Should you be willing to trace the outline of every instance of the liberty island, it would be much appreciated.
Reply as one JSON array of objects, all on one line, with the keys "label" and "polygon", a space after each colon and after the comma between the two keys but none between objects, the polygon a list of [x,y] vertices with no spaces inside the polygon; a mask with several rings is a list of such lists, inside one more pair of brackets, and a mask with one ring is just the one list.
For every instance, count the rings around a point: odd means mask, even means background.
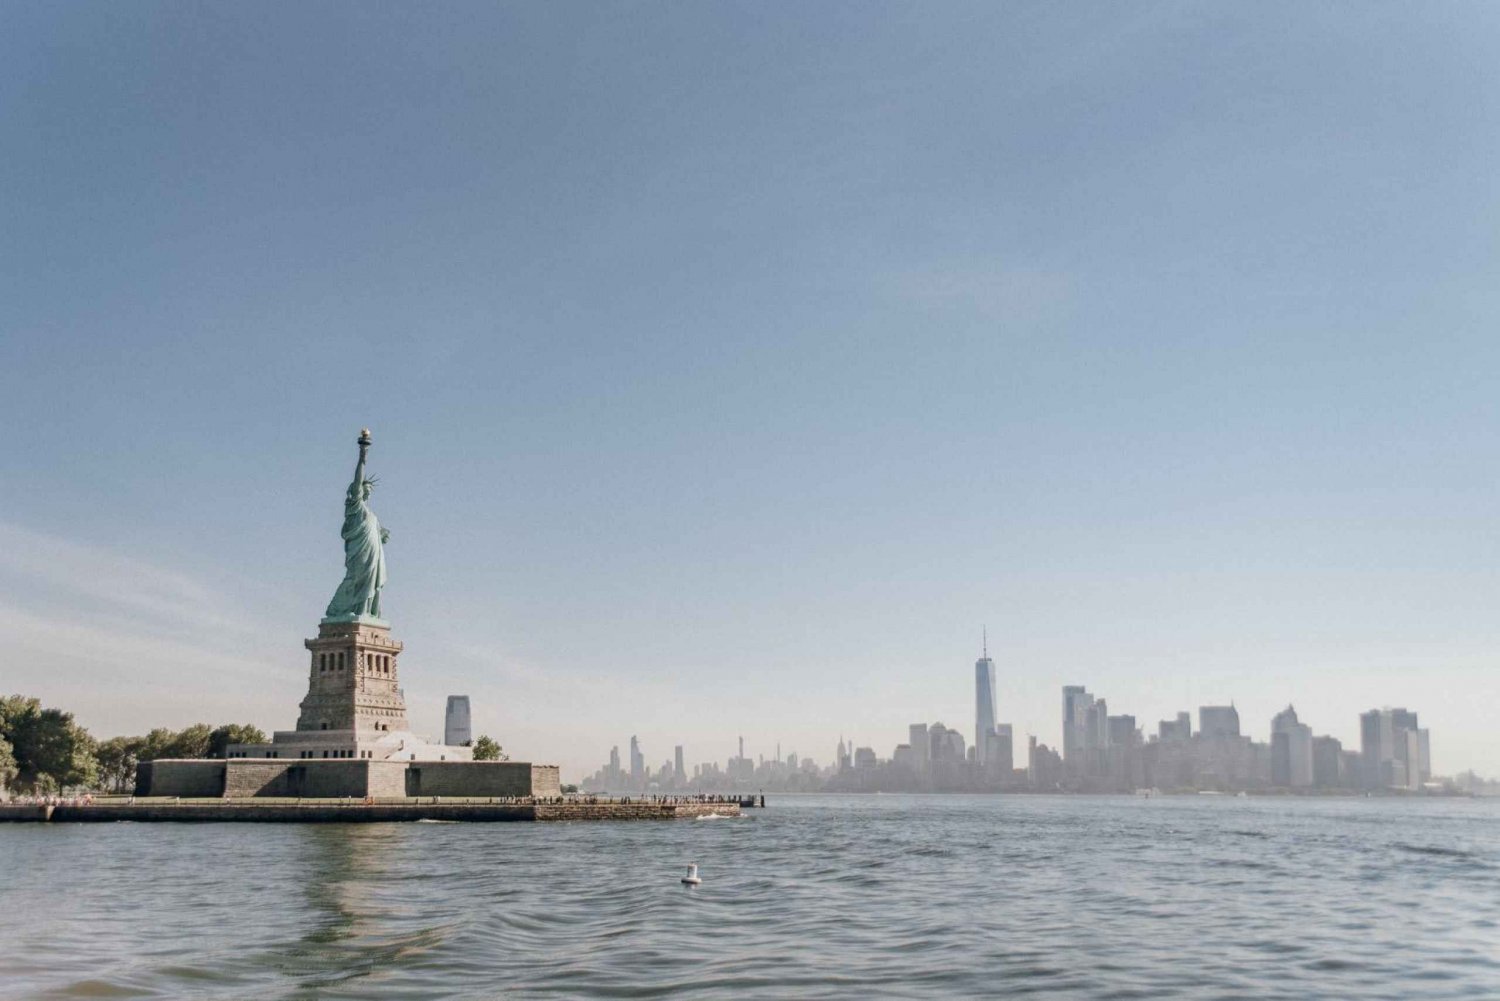
[{"label": "liberty island", "polygon": [[369,504],[377,480],[366,473],[372,437],[367,427],[358,436],[358,459],[343,501],[344,574],[319,623],[317,636],[306,640],[308,682],[294,730],[276,731],[266,743],[229,743],[223,757],[143,760],[136,769],[135,794],[129,801],[0,808],[0,820],[210,820],[311,821],[635,819],[739,814],[741,798],[717,796],[621,799],[562,796],[557,765],[510,761],[477,761],[469,744],[437,743],[411,731],[398,667],[404,644],[393,638],[381,598],[388,579],[384,548],[390,537]]},{"label": "liberty island", "polygon": [[[358,437],[359,458],[345,496],[342,534],[345,572],[320,622],[318,636],[303,643],[310,653],[308,689],[294,730],[276,732],[269,744],[231,744],[226,755],[230,760],[257,759],[452,762],[473,762],[470,746],[434,744],[410,730],[397,664],[404,645],[391,637],[390,623],[381,616],[381,596],[387,581],[384,547],[390,536],[368,504],[376,482],[365,473],[372,440],[368,427]],[[406,770],[402,794],[423,795],[421,778],[427,780],[427,795],[542,795],[558,793],[557,767],[544,765],[523,779],[520,765],[481,762],[478,768],[442,770],[450,780],[440,783],[433,769]]]}]

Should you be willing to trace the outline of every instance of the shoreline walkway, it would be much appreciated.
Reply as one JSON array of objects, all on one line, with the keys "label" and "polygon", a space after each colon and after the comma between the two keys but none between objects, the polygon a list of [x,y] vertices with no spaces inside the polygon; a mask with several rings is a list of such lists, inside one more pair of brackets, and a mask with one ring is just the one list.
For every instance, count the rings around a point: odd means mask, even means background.
[{"label": "shoreline walkway", "polygon": [[712,797],[637,797],[615,798],[581,796],[528,799],[500,797],[487,798],[315,799],[283,799],[261,798],[229,799],[125,798],[51,804],[0,804],[0,822],[249,822],[346,823],[439,821],[514,822],[687,819],[710,816],[740,817],[742,809],[764,804],[763,798],[734,796]]}]

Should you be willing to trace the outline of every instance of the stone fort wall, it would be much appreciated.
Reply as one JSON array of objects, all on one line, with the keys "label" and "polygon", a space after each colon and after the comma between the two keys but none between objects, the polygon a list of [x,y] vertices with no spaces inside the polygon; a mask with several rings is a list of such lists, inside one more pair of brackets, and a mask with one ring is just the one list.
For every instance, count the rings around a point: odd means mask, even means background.
[{"label": "stone fort wall", "polygon": [[233,759],[225,760],[161,760],[145,762],[138,767],[135,795],[145,797],[216,798],[397,798],[417,796],[457,797],[552,796],[560,795],[559,767],[521,762],[415,762],[365,760]]},{"label": "stone fort wall", "polygon": [[405,796],[467,797],[550,795],[557,793],[537,790],[533,781],[533,766],[528,763],[512,762],[432,762],[411,762],[407,767]]},{"label": "stone fort wall", "polygon": [[226,761],[218,760],[159,760],[140,763],[137,768],[135,793],[139,796],[173,796],[187,798],[207,798],[224,796]]}]

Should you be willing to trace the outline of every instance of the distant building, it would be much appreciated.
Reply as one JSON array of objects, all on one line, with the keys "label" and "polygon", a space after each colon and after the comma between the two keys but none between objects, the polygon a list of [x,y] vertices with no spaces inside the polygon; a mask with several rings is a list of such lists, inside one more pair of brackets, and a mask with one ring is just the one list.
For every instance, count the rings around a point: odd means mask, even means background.
[{"label": "distant building", "polygon": [[1062,690],[1063,703],[1062,712],[1062,756],[1065,763],[1070,769],[1081,770],[1083,762],[1087,726],[1086,716],[1095,701],[1084,686],[1064,686]]},{"label": "distant building", "polygon": [[1239,715],[1236,708],[1232,704],[1228,706],[1204,706],[1199,708],[1199,735],[1206,738],[1233,738],[1241,736]]},{"label": "distant building", "polygon": [[1106,746],[1110,747],[1128,745],[1134,742],[1136,737],[1136,723],[1134,715],[1116,715],[1107,717],[1107,728],[1108,738]]},{"label": "distant building", "polygon": [[1242,733],[1237,707],[1232,704],[1226,706],[1202,706],[1199,710],[1199,731],[1186,746],[1190,753],[1185,759],[1166,745],[1161,746],[1162,761],[1157,768],[1162,780],[1169,785],[1209,790],[1227,791],[1270,787],[1272,780],[1272,758],[1270,745],[1256,743]]},{"label": "distant building", "polygon": [[674,755],[674,768],[675,774],[680,782],[686,781],[686,777],[684,758],[684,749],[683,745],[676,745]]},{"label": "distant building", "polygon": [[1055,751],[1038,743],[1035,736],[1030,736],[1028,740],[1027,781],[1030,787],[1036,789],[1056,789],[1063,778],[1063,758]]},{"label": "distant building", "polygon": [[914,771],[920,776],[928,774],[931,757],[931,747],[927,724],[909,724],[909,743],[913,752]]},{"label": "distant building", "polygon": [[854,753],[854,767],[856,770],[873,769],[877,766],[877,757],[875,752],[872,748],[866,747],[858,747]]},{"label": "distant building", "polygon": [[633,735],[630,739],[630,775],[633,782],[638,783],[644,783],[646,777],[645,770],[644,757],[637,737]]},{"label": "distant building", "polygon": [[891,764],[897,767],[905,769],[916,774],[916,764],[912,746],[908,743],[902,743],[895,746]]},{"label": "distant building", "polygon": [[987,655],[987,635],[982,656],[975,664],[976,724],[974,742],[975,762],[982,767],[990,760],[992,740],[996,732],[995,682],[995,670],[993,662]]},{"label": "distant building", "polygon": [[445,745],[454,746],[468,746],[472,741],[471,715],[469,697],[465,695],[450,695],[447,700],[445,719]]},{"label": "distant building", "polygon": [[744,755],[744,739],[742,735],[738,739],[738,755],[729,761],[727,770],[731,779],[738,782],[746,782],[753,781],[755,773],[755,762]]},{"label": "distant building", "polygon": [[1299,721],[1294,708],[1289,704],[1286,709],[1275,715],[1272,720],[1271,763],[1271,781],[1273,786],[1284,788],[1308,788],[1314,784],[1314,750],[1311,728]]},{"label": "distant building", "polygon": [[928,726],[929,748],[929,762],[934,765],[941,762],[952,763],[965,761],[965,743],[960,731],[950,729],[940,722]]},{"label": "distant building", "polygon": [[1110,721],[1107,700],[1092,696],[1083,686],[1064,686],[1063,691],[1063,760],[1068,777],[1080,788],[1100,788],[1110,776],[1116,774],[1119,755],[1110,756]]},{"label": "distant building", "polygon": [[1176,713],[1175,721],[1161,720],[1158,725],[1158,738],[1162,743],[1185,742],[1192,738],[1191,714],[1185,711]]},{"label": "distant building", "polygon": [[1340,741],[1330,736],[1312,738],[1312,755],[1313,785],[1319,788],[1345,788],[1351,784],[1351,777],[1347,772],[1345,765],[1345,757]]},{"label": "distant building", "polygon": [[1102,749],[1103,757],[1102,777],[1106,779],[1110,787],[1122,790],[1138,788],[1145,784],[1145,765],[1141,750],[1143,741],[1134,716],[1127,714],[1106,716],[1106,740]]},{"label": "distant building", "polygon": [[1360,715],[1362,773],[1363,783],[1370,788],[1390,788],[1416,790],[1431,778],[1429,733],[1419,728],[1417,714],[1401,708],[1393,709],[1373,709]]},{"label": "distant building", "polygon": [[987,770],[1009,781],[1014,770],[1014,745],[1013,728],[1011,724],[997,724],[995,733],[991,739],[991,751],[986,764]]},{"label": "distant building", "polygon": [[1106,770],[1105,750],[1109,744],[1108,706],[1105,699],[1093,697],[1083,686],[1066,686],[1063,690],[1064,716],[1063,741],[1063,759],[1068,774],[1075,779],[1096,780],[1102,778]]}]

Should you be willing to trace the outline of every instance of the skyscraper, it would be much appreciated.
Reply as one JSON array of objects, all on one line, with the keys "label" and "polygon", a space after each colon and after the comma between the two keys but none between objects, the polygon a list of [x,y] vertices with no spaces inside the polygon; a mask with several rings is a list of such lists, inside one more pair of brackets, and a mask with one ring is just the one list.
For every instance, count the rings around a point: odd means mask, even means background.
[{"label": "skyscraper", "polygon": [[996,724],[995,733],[990,742],[991,749],[987,761],[987,766],[992,771],[1008,781],[1014,768],[1014,746],[1013,728],[1011,724]]},{"label": "skyscraper", "polygon": [[1313,782],[1315,786],[1326,788],[1342,787],[1349,784],[1351,776],[1347,774],[1344,764],[1345,760],[1341,742],[1336,738],[1329,736],[1313,737],[1312,744],[1313,766]]},{"label": "skyscraper", "polygon": [[1313,736],[1310,727],[1300,722],[1293,707],[1290,705],[1272,718],[1271,767],[1273,785],[1286,788],[1303,788],[1313,786],[1314,776]]},{"label": "skyscraper", "polygon": [[1083,752],[1087,742],[1087,713],[1095,701],[1084,686],[1064,686],[1062,690],[1063,700],[1062,723],[1063,738],[1062,742],[1063,758],[1070,769],[1081,769]]},{"label": "skyscraper", "polygon": [[1228,706],[1202,706],[1199,710],[1199,730],[1202,737],[1209,738],[1219,738],[1238,737],[1240,733],[1240,722],[1237,710],[1232,704]]},{"label": "skyscraper", "polygon": [[633,735],[630,739],[630,766],[632,782],[643,783],[645,778],[645,768],[643,754],[637,737]]},{"label": "skyscraper", "polygon": [[929,750],[929,764],[941,761],[952,762],[961,762],[965,760],[965,747],[963,738],[959,731],[948,728],[939,721],[928,726]]},{"label": "skyscraper", "polygon": [[1419,728],[1417,714],[1401,708],[1373,710],[1361,714],[1361,752],[1365,784],[1370,787],[1390,787],[1417,790],[1430,776],[1430,747],[1428,731]]},{"label": "skyscraper", "polygon": [[995,672],[993,661],[987,656],[987,631],[982,649],[982,657],[975,664],[976,727],[974,740],[975,762],[983,768],[993,755],[992,745],[996,729],[995,686]]},{"label": "skyscraper", "polygon": [[909,729],[909,742],[912,748],[914,769],[918,775],[925,775],[929,770],[931,755],[931,748],[927,724],[910,724]]},{"label": "skyscraper", "polygon": [[1192,735],[1191,717],[1189,712],[1178,712],[1174,721],[1163,720],[1159,722],[1158,731],[1158,739],[1164,743],[1173,742],[1177,743],[1189,741]]},{"label": "skyscraper", "polygon": [[466,746],[472,741],[471,718],[469,697],[464,695],[453,695],[448,697],[445,716],[445,731],[444,744],[451,746]]},{"label": "skyscraper", "polygon": [[681,782],[685,781],[686,777],[684,759],[684,749],[683,745],[675,745],[674,763],[676,778]]}]

